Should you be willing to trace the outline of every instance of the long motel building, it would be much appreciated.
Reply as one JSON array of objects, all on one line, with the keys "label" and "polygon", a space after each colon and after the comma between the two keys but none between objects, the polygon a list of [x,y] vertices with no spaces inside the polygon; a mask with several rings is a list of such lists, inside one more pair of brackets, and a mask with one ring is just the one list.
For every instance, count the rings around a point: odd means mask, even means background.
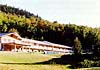
[{"label": "long motel building", "polygon": [[0,33],[0,51],[7,51],[22,52],[31,52],[38,51],[42,51],[46,53],[68,53],[72,52],[72,48],[71,47],[62,45],[49,42],[45,41],[40,41],[24,38],[22,38],[19,34],[15,33]]}]

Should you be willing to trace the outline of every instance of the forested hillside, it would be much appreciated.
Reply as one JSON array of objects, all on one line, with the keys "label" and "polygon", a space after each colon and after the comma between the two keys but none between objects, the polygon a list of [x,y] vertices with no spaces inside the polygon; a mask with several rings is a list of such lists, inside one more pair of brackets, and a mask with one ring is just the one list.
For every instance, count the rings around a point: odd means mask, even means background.
[{"label": "forested hillside", "polygon": [[20,9],[5,5],[0,5],[0,32],[15,32],[19,33],[22,37],[38,40],[43,40],[51,42],[65,45],[72,46],[74,45],[74,39],[77,37],[81,43],[83,49],[92,49],[93,46],[96,46],[100,44],[100,28],[93,28],[85,26],[78,26],[74,24],[61,24],[56,21],[52,22],[43,19],[37,15],[33,15],[35,14],[29,12],[25,10]]}]

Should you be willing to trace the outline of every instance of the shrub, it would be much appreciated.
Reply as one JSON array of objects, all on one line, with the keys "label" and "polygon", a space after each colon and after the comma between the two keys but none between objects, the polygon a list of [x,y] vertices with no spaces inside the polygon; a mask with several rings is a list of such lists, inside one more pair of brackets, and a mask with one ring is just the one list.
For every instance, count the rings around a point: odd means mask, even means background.
[{"label": "shrub", "polygon": [[92,67],[94,63],[92,60],[88,60],[86,59],[82,62],[80,62],[80,63],[82,67]]},{"label": "shrub", "polygon": [[51,66],[52,65],[56,65],[56,62],[52,61],[50,61]]},{"label": "shrub", "polygon": [[98,67],[100,67],[100,59],[99,61],[95,61],[93,65],[93,66]]}]

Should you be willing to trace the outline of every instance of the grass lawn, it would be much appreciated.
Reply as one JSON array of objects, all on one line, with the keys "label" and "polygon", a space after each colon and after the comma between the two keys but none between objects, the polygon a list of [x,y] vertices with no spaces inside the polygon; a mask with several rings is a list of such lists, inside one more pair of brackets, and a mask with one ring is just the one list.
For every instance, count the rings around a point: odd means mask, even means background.
[{"label": "grass lawn", "polygon": [[16,52],[0,52],[0,70],[66,70],[66,66],[62,65],[52,64],[35,64],[35,63],[47,61],[53,58],[56,58],[60,56],[61,55],[57,56],[59,55],[50,55],[44,54],[34,53],[30,53]]},{"label": "grass lawn", "polygon": [[[62,56],[58,54],[44,54],[34,53],[30,53],[16,52],[0,52],[0,70],[73,70],[68,68],[70,66],[68,63],[67,65],[57,64],[55,62],[51,61],[50,60],[58,58],[58,59]],[[93,69],[97,70],[100,70],[100,68],[87,68],[89,69],[88,70],[92,70],[92,69],[95,70]],[[49,60],[49,64],[48,62]],[[79,70],[81,70],[80,68]],[[83,69],[86,70],[87,69]]]}]

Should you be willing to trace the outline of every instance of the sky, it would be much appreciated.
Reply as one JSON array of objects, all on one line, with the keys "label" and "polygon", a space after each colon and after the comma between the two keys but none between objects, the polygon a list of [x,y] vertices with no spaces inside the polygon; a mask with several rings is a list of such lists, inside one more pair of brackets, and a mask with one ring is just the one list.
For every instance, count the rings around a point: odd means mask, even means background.
[{"label": "sky", "polygon": [[36,15],[38,14],[41,17],[46,20],[48,20],[52,22],[54,21],[58,21],[58,22],[63,24],[67,24],[71,23],[69,24],[83,25],[91,27],[100,27],[100,0],[0,0],[0,4],[5,4],[18,8],[26,10]]}]

